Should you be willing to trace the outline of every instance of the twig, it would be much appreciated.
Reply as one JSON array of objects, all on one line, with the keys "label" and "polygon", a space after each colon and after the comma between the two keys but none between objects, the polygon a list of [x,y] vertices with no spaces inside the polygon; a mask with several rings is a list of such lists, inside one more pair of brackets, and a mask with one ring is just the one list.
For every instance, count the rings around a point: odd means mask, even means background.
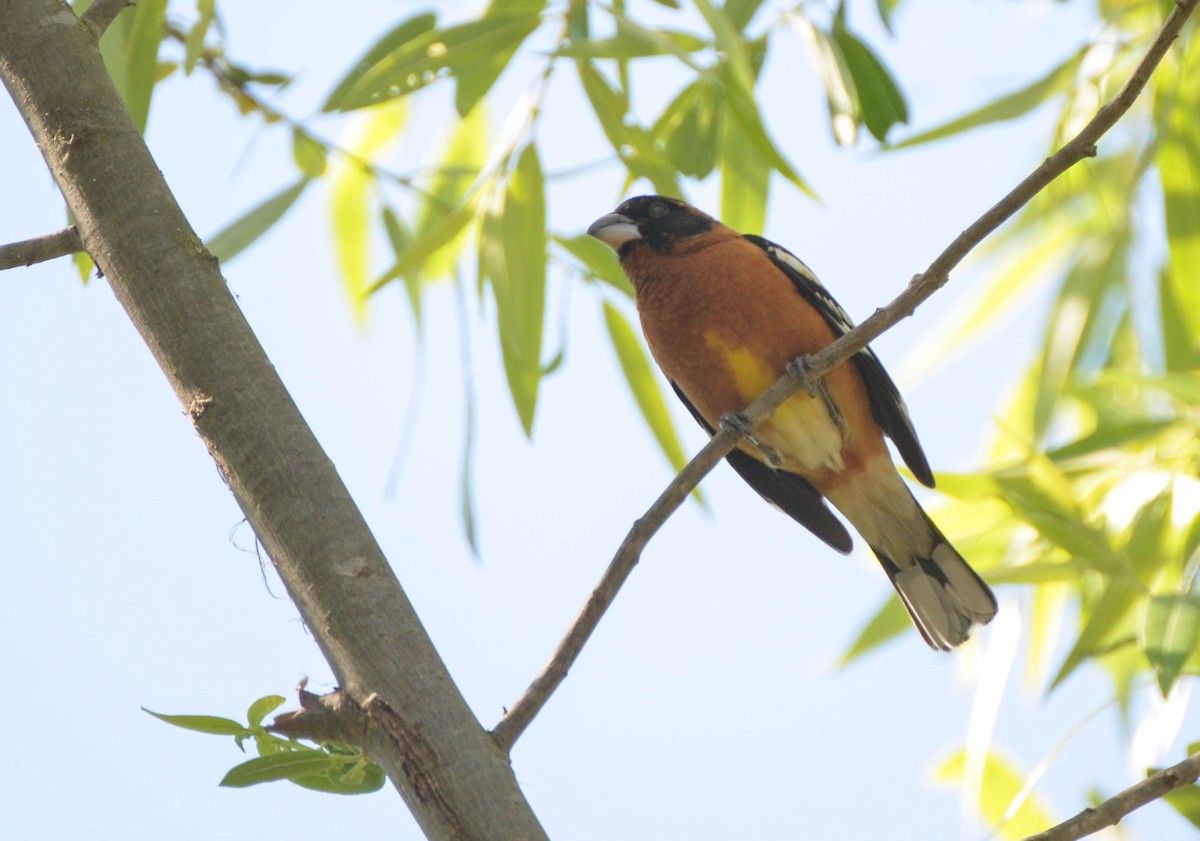
[{"label": "twig", "polygon": [[96,0],[81,16],[81,21],[88,26],[97,41],[98,41],[117,16],[126,8],[135,5],[131,0]]},{"label": "twig", "polygon": [[29,266],[78,252],[83,249],[76,227],[72,225],[56,232],[32,239],[0,246],[0,271],[22,266]]},{"label": "twig", "polygon": [[[906,316],[949,281],[949,274],[976,245],[1024,206],[1036,194],[1073,165],[1096,154],[1096,142],[1129,109],[1200,0],[1179,0],[1125,85],[1078,134],[956,238],[923,273],[914,277],[905,290],[892,302],[822,350],[803,360],[804,378],[786,374],[742,412],[751,429],[767,418],[788,398],[818,380]],[[739,435],[724,429],[709,442],[672,482],[641,519],[634,524],[599,583],[546,667],[491,732],[500,747],[508,752],[561,683],[612,600],[638,561],[643,547],[710,470],[737,445]]]},{"label": "twig", "polygon": [[1196,753],[1177,764],[1155,774],[1125,790],[1095,807],[1089,807],[1073,817],[1041,833],[1027,837],[1024,841],[1074,841],[1116,824],[1129,813],[1185,785],[1195,782],[1200,775],[1200,753]]}]

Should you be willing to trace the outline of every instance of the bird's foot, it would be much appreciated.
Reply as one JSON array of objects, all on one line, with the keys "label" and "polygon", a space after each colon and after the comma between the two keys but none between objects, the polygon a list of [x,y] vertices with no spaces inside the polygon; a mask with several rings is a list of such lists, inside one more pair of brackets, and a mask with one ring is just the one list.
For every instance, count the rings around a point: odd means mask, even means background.
[{"label": "bird's foot", "polygon": [[823,378],[814,381],[811,377],[811,365],[809,356],[800,356],[787,363],[786,368],[787,372],[801,383],[810,397],[821,399],[832,421],[840,428],[844,428],[845,424],[843,414],[829,391]]},{"label": "bird's foot", "polygon": [[800,382],[810,397],[816,397],[821,381],[813,382],[810,377],[811,367],[811,356],[805,355],[794,358],[785,365],[787,373]]},{"label": "bird's foot", "polygon": [[753,434],[753,428],[744,414],[736,412],[727,412],[722,414],[719,423],[721,429],[737,435],[752,445],[772,467],[778,468],[782,466],[782,459],[777,450],[760,442]]}]

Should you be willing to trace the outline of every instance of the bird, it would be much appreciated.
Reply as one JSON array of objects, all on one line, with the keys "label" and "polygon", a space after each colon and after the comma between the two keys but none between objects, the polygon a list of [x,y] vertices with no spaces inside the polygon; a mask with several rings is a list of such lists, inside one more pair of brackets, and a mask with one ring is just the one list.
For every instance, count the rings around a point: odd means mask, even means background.
[{"label": "bird", "polygon": [[[916,480],[933,488],[934,477],[900,393],[874,352],[866,347],[828,373],[809,391],[801,390],[750,433],[725,457],[732,468],[759,494],[839,552],[850,553],[853,538],[827,504],[837,508],[873,550],[926,644],[944,652],[965,642],[974,626],[988,623],[998,611],[995,595],[924,512],[895,466],[884,438],[889,437]],[[756,235],[743,235],[681,200],[655,195],[632,197],[592,223],[586,232],[612,248],[635,291],[637,309],[649,350],[680,400],[711,437],[784,374],[791,363],[819,351],[854,327],[848,315],[802,261],[778,244]]]}]

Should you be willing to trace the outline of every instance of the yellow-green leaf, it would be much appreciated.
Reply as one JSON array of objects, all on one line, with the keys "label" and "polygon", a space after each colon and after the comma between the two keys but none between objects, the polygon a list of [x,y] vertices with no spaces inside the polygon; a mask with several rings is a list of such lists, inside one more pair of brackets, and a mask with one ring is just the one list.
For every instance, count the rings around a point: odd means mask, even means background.
[{"label": "yellow-green leaf", "polygon": [[1188,315],[1192,347],[1200,340],[1200,284],[1195,283],[1200,274],[1200,129],[1195,118],[1200,111],[1200,79],[1193,70],[1200,59],[1200,48],[1193,37],[1185,43],[1187,51],[1182,58],[1174,57],[1164,62],[1155,84],[1156,96],[1169,106],[1165,116],[1165,136],[1158,145],[1157,168],[1163,192],[1167,239],[1170,250],[1167,271],[1174,299],[1179,303],[1181,312]]},{"label": "yellow-green leaf", "polygon": [[327,166],[327,155],[325,146],[299,127],[294,127],[292,133],[292,148],[293,158],[300,171],[308,178],[318,178],[325,174]]},{"label": "yellow-green leaf", "polygon": [[210,238],[207,243],[208,250],[221,262],[227,262],[252,244],[278,222],[294,204],[310,182],[303,177],[296,182],[264,200]]},{"label": "yellow-green leaf", "polygon": [[862,629],[850,647],[841,657],[838,663],[840,669],[912,627],[911,620],[899,599],[890,595],[884,603]]},{"label": "yellow-green leaf", "polygon": [[888,132],[895,124],[906,124],[908,120],[908,107],[903,95],[889,70],[869,46],[845,26],[843,17],[840,13],[835,18],[831,34],[841,52],[853,81],[858,101],[861,119],[873,136],[881,143],[885,141]]},{"label": "yellow-green leaf", "polygon": [[505,184],[494,186],[487,202],[480,230],[480,268],[491,284],[497,307],[497,318],[502,357],[511,394],[525,433],[531,436],[542,369],[541,354],[545,298],[547,240],[543,175],[536,147],[530,144],[525,147]]},{"label": "yellow-green leaf", "polygon": [[607,284],[630,298],[634,297],[633,287],[621,269],[611,249],[595,238],[585,234],[570,238],[555,235],[552,239],[581,263],[588,276],[595,278]]},{"label": "yellow-green leaf", "polygon": [[1053,68],[1041,78],[1022,88],[1000,97],[979,108],[945,123],[908,138],[890,148],[899,149],[937,140],[996,122],[1012,120],[1024,115],[1054,96],[1067,90],[1074,84],[1081,62],[1091,46],[1085,45],[1074,52],[1063,62]]},{"label": "yellow-green leaf", "polygon": [[429,35],[436,25],[437,18],[434,13],[424,12],[404,20],[383,36],[357,61],[330,93],[322,107],[324,111],[347,109],[345,102],[351,93],[366,75],[375,71],[381,62],[415,42],[427,47],[433,40]]},{"label": "yellow-green leaf", "polygon": [[1104,644],[1112,641],[1114,631],[1122,626],[1144,591],[1122,579],[1110,579],[1102,596],[1091,608],[1079,636],[1048,687],[1048,691],[1052,691],[1086,660],[1099,652]]},{"label": "yellow-green leaf", "polygon": [[[425,198],[416,228],[415,240],[424,240],[453,209],[461,205],[467,193],[478,177],[487,156],[487,130],[486,109],[480,107],[472,109],[466,117],[459,120],[450,138],[442,144],[445,151]],[[433,280],[452,276],[466,239],[465,227],[430,255],[413,273],[419,277]]]},{"label": "yellow-green leaf", "polygon": [[[985,757],[979,795],[979,807],[983,817],[1002,839],[1022,839],[1048,828],[1057,822],[1042,798],[1035,793],[1024,793],[1026,775],[1011,761],[992,749]],[[959,750],[943,762],[933,773],[939,783],[961,786],[967,775],[967,756],[965,751]]]},{"label": "yellow-green leaf", "polygon": [[157,76],[159,46],[164,36],[164,25],[167,0],[139,0],[134,10],[125,59],[126,73],[126,85],[122,92],[127,107],[139,131],[144,132],[149,113],[151,97]]},{"label": "yellow-green leaf", "polygon": [[1142,648],[1155,673],[1162,695],[1167,696],[1189,657],[1194,656],[1200,646],[1200,594],[1166,594],[1152,597],[1148,605],[1142,631]]},{"label": "yellow-green leaf", "polygon": [[406,116],[406,109],[396,103],[373,111],[366,117],[358,136],[350,148],[353,158],[339,159],[332,175],[332,224],[336,257],[343,286],[358,318],[365,316],[365,299],[368,294],[367,280],[370,258],[370,221],[373,215],[370,208],[369,191],[373,177],[358,161],[369,161],[401,132]]},{"label": "yellow-green leaf", "polygon": [[185,56],[183,64],[185,75],[191,74],[203,50],[207,33],[215,18],[216,8],[216,0],[197,0],[198,19],[189,30],[185,42]]}]

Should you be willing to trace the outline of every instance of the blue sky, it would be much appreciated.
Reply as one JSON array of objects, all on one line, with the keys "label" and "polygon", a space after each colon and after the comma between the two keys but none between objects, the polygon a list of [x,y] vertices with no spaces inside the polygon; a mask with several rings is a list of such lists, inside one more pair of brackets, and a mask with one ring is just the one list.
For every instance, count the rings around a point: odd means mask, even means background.
[{"label": "blue sky", "polygon": [[[352,831],[407,839],[421,836],[394,791],[341,799],[280,784],[230,791],[215,784],[241,757],[231,742],[166,727],[138,709],[238,716],[259,695],[331,688],[331,674],[278,583],[253,554],[254,538],[154,362],[102,279],[84,286],[62,261],[4,274],[0,312],[0,458],[8,581],[0,591],[6,689],[0,702],[0,836],[7,838],[174,839],[282,837]],[[518,744],[512,759],[522,786],[552,838],[984,838],[952,790],[931,785],[930,770],[965,739],[975,672],[992,635],[954,656],[935,655],[913,634],[842,672],[832,664],[891,588],[870,556],[838,557],[720,468],[705,482],[711,513],[689,504],[657,536],[565,684]],[[552,274],[546,345],[568,342],[565,370],[545,382],[532,444],[524,439],[507,395],[485,303],[470,351],[481,416],[475,471],[483,553],[473,560],[456,515],[464,413],[455,303],[449,286],[432,288],[422,353],[399,289],[376,296],[367,325],[356,325],[339,287],[328,234],[328,191],[314,189],[271,236],[224,268],[254,330],[357,500],[469,703],[489,727],[543,665],[629,527],[671,478],[618,374],[594,294],[560,272]],[[776,182],[765,234],[800,254],[858,319],[892,298],[945,244],[1045,156],[1052,112],[902,155],[831,149],[821,91],[795,37],[782,36],[770,57],[761,98],[775,135],[822,197],[819,205]],[[911,0],[899,17],[896,41],[882,37],[866,3],[851,12],[904,83],[920,129],[1027,81],[1075,48],[1096,26],[1086,5],[1044,2],[948,4]],[[966,470],[976,464],[1007,386],[1032,351],[1041,313],[1034,301],[990,339],[926,372],[907,362],[914,347],[987,277],[988,265],[973,261],[929,304],[874,345],[899,380],[935,470]],[[293,177],[284,132],[239,119],[200,74],[166,82],[156,96],[147,138],[162,170],[199,233],[208,235]],[[349,0],[336,7],[301,0],[283,14],[263,3],[224,7],[235,57],[299,75],[279,104],[306,116],[369,41],[420,5]],[[1018,668],[996,722],[998,743],[1029,768],[1107,698],[1105,684],[1085,670],[1047,700],[1022,683]],[[15,241],[62,226],[61,200],[8,99],[0,102],[0,160],[4,161],[0,240]],[[1044,780],[1049,803],[1065,818],[1092,785],[1112,792],[1130,783],[1116,717],[1102,713],[1068,743]],[[547,171],[598,158],[604,150],[567,71],[552,87],[542,139]],[[623,176],[612,166],[553,189],[548,203],[556,231],[573,235],[617,203]],[[438,95],[419,101],[397,169],[425,153],[445,117]],[[1162,806],[1128,822],[1146,838],[1180,837],[1185,826]],[[421,408],[396,493],[384,491],[409,404]],[[533,75],[517,67],[500,89],[510,103]],[[689,452],[704,438],[681,410],[675,412]],[[704,184],[690,196],[715,213],[716,184]],[[1000,590],[1004,611],[1021,610],[1021,590]],[[670,70],[649,97],[672,92]]]}]

